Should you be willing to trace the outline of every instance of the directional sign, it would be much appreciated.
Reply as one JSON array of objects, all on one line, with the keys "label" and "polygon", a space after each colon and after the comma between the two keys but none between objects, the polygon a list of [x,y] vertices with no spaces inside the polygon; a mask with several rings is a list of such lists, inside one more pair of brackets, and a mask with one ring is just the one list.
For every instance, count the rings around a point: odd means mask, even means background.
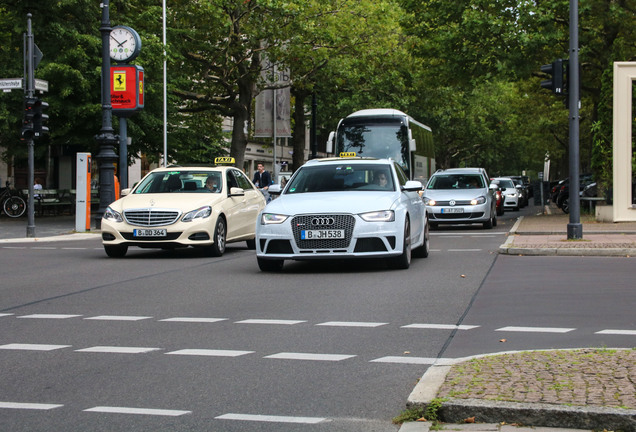
[{"label": "directional sign", "polygon": [[0,89],[19,89],[23,88],[22,82],[22,78],[9,78],[7,79],[0,79]]},{"label": "directional sign", "polygon": [[49,88],[49,84],[48,81],[36,78],[35,81],[35,89],[38,90],[45,92],[48,92]]}]

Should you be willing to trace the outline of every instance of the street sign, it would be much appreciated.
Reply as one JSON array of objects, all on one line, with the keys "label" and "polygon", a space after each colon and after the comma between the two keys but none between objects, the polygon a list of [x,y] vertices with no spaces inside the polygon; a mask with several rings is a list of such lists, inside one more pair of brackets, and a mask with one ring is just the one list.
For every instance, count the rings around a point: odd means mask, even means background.
[{"label": "street sign", "polygon": [[40,79],[35,79],[35,89],[38,90],[45,92],[48,92],[49,88],[48,83],[49,85],[48,81]]},{"label": "street sign", "polygon": [[7,79],[0,79],[0,89],[19,89],[23,88],[22,79],[23,78],[9,78]]}]

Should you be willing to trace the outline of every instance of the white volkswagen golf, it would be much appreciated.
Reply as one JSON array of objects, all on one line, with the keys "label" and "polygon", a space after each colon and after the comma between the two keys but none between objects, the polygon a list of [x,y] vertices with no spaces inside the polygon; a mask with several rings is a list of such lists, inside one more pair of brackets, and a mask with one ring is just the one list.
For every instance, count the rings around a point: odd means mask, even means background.
[{"label": "white volkswagen golf", "polygon": [[257,259],[261,271],[281,271],[285,260],[335,259],[346,258],[388,258],[387,264],[394,269],[407,269],[411,262],[411,255],[426,257],[429,251],[429,241],[427,217],[424,204],[420,196],[422,185],[419,181],[409,181],[400,166],[390,159],[350,158],[331,158],[310,160],[295,173],[281,192],[277,185],[270,187],[270,193],[281,195],[266,206],[259,216],[256,227]]}]

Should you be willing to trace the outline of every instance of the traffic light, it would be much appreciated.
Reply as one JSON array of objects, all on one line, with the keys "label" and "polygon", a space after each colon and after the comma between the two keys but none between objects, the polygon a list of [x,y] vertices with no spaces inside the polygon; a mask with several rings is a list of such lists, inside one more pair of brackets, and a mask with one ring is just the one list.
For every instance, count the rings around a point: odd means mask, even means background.
[{"label": "traffic light", "polygon": [[564,86],[565,82],[564,67],[564,63],[567,64],[567,60],[557,59],[553,63],[541,66],[541,71],[552,76],[551,80],[545,80],[541,82],[541,87],[554,91],[552,92],[558,95],[562,95],[565,94]]},{"label": "traffic light", "polygon": [[33,138],[34,134],[34,121],[35,111],[34,107],[36,103],[37,99],[35,98],[26,98],[25,101],[24,111],[23,122],[21,133],[22,139],[29,139]]},{"label": "traffic light", "polygon": [[34,112],[33,121],[33,129],[35,137],[40,137],[49,134],[49,128],[46,126],[48,122],[49,116],[43,112],[48,108],[49,104],[38,98],[36,98],[35,103],[33,107]]}]

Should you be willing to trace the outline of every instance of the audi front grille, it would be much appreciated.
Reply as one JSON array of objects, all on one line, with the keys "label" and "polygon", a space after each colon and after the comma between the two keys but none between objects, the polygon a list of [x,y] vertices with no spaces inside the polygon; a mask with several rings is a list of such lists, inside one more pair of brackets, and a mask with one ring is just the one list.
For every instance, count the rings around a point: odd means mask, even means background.
[{"label": "audi front grille", "polygon": [[[321,249],[347,249],[351,241],[356,219],[351,215],[328,215],[303,215],[294,217],[291,222],[292,229],[295,241],[299,249],[310,249],[314,250]],[[301,230],[319,230],[337,229],[346,231],[344,239],[323,239],[301,240]]]},{"label": "audi front grille", "polygon": [[136,226],[151,227],[169,225],[175,223],[179,218],[181,214],[180,210],[147,208],[145,209],[132,209],[124,211],[124,217],[128,224]]}]

